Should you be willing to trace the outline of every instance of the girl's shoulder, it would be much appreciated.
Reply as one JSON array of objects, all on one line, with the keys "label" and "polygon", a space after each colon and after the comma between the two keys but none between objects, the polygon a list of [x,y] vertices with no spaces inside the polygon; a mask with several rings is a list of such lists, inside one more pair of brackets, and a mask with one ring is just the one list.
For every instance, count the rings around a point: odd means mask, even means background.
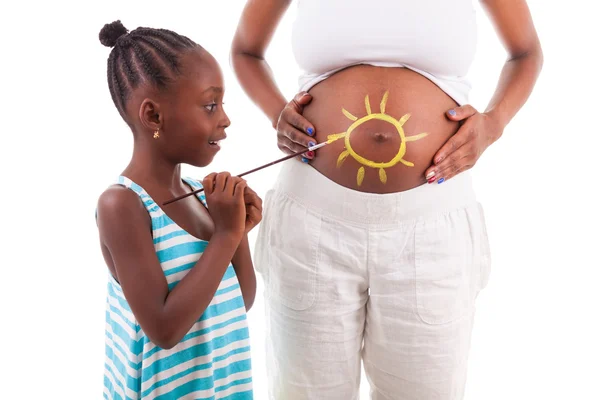
[{"label": "girl's shoulder", "polygon": [[140,198],[139,194],[127,187],[116,183],[107,188],[100,195],[97,202],[96,211],[96,219],[102,218],[104,220],[118,220],[123,221],[128,219],[134,214],[142,215],[147,214],[146,208]]},{"label": "girl's shoulder", "polygon": [[[203,187],[202,183],[198,180],[193,178],[187,177],[183,178],[183,179],[192,189],[194,191],[201,189],[203,189]],[[197,193],[196,195],[201,201],[204,205],[206,208],[207,206],[205,194],[202,190],[201,192]]]}]

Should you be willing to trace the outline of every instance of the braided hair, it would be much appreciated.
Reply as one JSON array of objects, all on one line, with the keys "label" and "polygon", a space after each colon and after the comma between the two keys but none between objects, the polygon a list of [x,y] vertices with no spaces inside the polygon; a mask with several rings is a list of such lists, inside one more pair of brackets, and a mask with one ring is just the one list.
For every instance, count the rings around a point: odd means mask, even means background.
[{"label": "braided hair", "polygon": [[99,34],[100,42],[104,45],[112,48],[107,63],[107,76],[110,93],[114,103],[122,117],[126,119],[126,103],[131,93],[142,83],[148,83],[159,89],[164,89],[176,76],[180,75],[180,57],[185,52],[200,46],[188,38],[169,30],[140,27],[130,32],[124,27],[120,19],[104,26]]}]

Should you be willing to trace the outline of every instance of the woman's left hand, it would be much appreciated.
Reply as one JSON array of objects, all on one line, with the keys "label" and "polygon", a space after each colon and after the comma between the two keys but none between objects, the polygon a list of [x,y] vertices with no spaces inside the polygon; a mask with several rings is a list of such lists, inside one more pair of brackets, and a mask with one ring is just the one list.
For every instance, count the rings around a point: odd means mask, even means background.
[{"label": "woman's left hand", "polygon": [[503,126],[491,115],[484,113],[480,113],[469,104],[446,111],[446,117],[453,121],[462,121],[460,128],[441,148],[434,156],[434,163],[425,172],[428,183],[441,183],[474,166],[477,161],[486,148],[498,139],[503,131]]}]

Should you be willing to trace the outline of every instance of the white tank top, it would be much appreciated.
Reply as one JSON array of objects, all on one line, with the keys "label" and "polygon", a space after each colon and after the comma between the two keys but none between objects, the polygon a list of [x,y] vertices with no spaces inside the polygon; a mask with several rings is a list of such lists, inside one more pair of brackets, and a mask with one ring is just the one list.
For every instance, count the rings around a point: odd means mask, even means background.
[{"label": "white tank top", "polygon": [[349,66],[361,64],[388,67],[405,67],[415,71],[428,78],[461,105],[466,104],[471,86],[466,76],[475,54],[477,37],[476,14],[471,0],[298,0],[298,6],[292,34],[292,49],[296,60],[303,72],[299,79],[300,90],[306,90],[338,71]]}]

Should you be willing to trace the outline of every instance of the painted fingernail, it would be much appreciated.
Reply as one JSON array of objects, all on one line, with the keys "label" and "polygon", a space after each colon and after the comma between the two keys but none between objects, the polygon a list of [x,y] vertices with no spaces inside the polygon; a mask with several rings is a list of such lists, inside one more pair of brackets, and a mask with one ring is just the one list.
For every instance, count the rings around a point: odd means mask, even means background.
[{"label": "painted fingernail", "polygon": [[306,157],[311,159],[314,158],[314,151],[309,151],[306,153]]},{"label": "painted fingernail", "polygon": [[445,180],[445,178],[441,177],[443,178],[441,178],[436,182],[439,184],[443,183]]},{"label": "painted fingernail", "polygon": [[452,116],[456,116],[456,111],[453,109],[452,109],[448,111],[448,114]]},{"label": "painted fingernail", "polygon": [[313,135],[314,131],[312,127],[310,127],[307,129],[307,133],[311,136]]},{"label": "painted fingernail", "polygon": [[312,141],[309,141],[308,143],[308,147],[311,147],[316,145],[316,143]]},{"label": "painted fingernail", "polygon": [[428,180],[434,177],[435,175],[435,171],[431,170],[433,171],[431,171],[426,175],[426,179],[428,179]]},{"label": "painted fingernail", "polygon": [[304,163],[308,163],[309,161],[306,157],[302,157],[302,162]]}]

